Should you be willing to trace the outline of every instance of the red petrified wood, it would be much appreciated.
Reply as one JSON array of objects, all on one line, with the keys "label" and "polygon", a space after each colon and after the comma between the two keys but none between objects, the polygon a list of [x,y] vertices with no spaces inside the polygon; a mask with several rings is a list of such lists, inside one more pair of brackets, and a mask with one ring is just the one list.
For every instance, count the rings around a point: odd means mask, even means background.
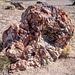
[{"label": "red petrified wood", "polygon": [[61,9],[57,7],[53,6],[43,5],[40,4],[40,5],[29,6],[26,10],[22,15],[21,23],[19,24],[14,24],[9,27],[3,34],[3,45],[5,49],[6,47],[6,53],[8,57],[9,57],[12,62],[10,66],[10,70],[14,72],[20,70],[25,70],[31,68],[37,67],[41,67],[41,66],[52,62],[56,60],[60,55],[64,48],[67,44],[68,40],[69,41],[73,34],[74,28],[73,30],[73,26],[71,22],[70,16]]}]

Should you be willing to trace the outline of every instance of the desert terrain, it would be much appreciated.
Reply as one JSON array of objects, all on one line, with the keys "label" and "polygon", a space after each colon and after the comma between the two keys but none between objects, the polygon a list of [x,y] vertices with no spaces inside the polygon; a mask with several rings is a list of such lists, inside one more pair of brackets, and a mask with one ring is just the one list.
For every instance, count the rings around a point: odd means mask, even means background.
[{"label": "desert terrain", "polygon": [[[74,53],[66,58],[63,57],[58,59],[57,61],[45,66],[41,67],[42,68],[37,68],[30,70],[23,71],[17,72],[13,74],[9,74],[5,72],[0,73],[0,75],[75,75],[75,32],[74,34],[71,40],[70,39],[70,44],[72,48],[72,49],[74,52]],[[2,40],[2,35],[4,31],[8,28],[9,28],[10,25],[14,23],[19,22],[21,18],[21,14],[26,10],[7,10],[3,9],[5,8],[7,3],[0,3],[0,43]],[[71,6],[72,2],[71,4],[71,1],[67,0],[47,0],[47,3],[50,5],[55,5],[62,8],[62,9],[70,15],[72,22],[74,25],[75,27],[75,6]],[[37,2],[35,1],[27,1],[25,2],[26,1],[23,2],[27,8],[29,5],[33,5]],[[74,29],[75,31],[75,28]]]}]

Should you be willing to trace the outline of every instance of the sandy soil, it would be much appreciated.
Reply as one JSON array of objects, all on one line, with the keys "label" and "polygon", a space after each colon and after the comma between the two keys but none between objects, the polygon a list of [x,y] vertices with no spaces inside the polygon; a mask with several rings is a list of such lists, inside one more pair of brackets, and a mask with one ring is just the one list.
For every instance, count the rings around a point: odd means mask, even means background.
[{"label": "sandy soil", "polygon": [[[74,54],[66,58],[61,58],[57,60],[57,61],[52,63],[49,65],[47,65],[43,67],[30,70],[23,71],[14,73],[15,74],[0,73],[0,75],[75,75],[75,32],[74,35],[70,42],[71,47],[72,45],[72,49],[74,52]],[[22,12],[24,12],[24,10],[19,11],[21,10],[4,10],[5,4],[0,4],[0,41],[2,41],[2,35],[3,31],[7,29],[12,23],[19,22],[20,21]],[[56,5],[60,7],[65,11],[70,14],[70,15],[72,19],[72,22],[75,26],[75,6],[67,6],[72,3],[68,0],[62,0],[63,1],[59,0],[55,0],[57,1],[53,0],[53,2],[49,0],[49,1],[46,2],[49,4]],[[26,6],[31,5],[37,3],[34,1],[32,2],[24,2]],[[64,3],[62,2],[64,1]]]}]

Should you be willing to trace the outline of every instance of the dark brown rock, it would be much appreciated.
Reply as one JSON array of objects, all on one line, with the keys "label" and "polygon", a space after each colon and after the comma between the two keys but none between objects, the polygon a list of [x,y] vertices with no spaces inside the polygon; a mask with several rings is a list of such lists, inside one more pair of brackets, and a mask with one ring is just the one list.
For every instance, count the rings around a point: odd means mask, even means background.
[{"label": "dark brown rock", "polygon": [[25,7],[22,2],[13,2],[12,0],[11,4],[15,6],[15,8],[19,9],[20,10],[24,10],[25,8]]}]

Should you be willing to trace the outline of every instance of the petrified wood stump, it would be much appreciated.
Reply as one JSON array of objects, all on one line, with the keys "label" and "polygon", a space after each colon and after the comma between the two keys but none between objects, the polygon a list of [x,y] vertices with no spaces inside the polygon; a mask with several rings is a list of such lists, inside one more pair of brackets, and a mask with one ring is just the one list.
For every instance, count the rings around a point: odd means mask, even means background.
[{"label": "petrified wood stump", "polygon": [[8,57],[9,57],[12,62],[10,66],[10,70],[14,72],[14,71],[23,70],[35,67],[41,67],[41,66],[52,62],[56,60],[61,54],[61,53],[66,45],[67,45],[68,40],[69,41],[73,34],[74,28],[73,30],[73,25],[72,25],[70,16],[61,9],[57,7],[53,6],[43,5],[45,4],[41,5],[41,4],[39,5],[29,6],[26,10],[22,15],[21,23],[19,24],[14,24],[9,27],[3,34],[3,45],[5,49],[6,47],[6,53]]}]

